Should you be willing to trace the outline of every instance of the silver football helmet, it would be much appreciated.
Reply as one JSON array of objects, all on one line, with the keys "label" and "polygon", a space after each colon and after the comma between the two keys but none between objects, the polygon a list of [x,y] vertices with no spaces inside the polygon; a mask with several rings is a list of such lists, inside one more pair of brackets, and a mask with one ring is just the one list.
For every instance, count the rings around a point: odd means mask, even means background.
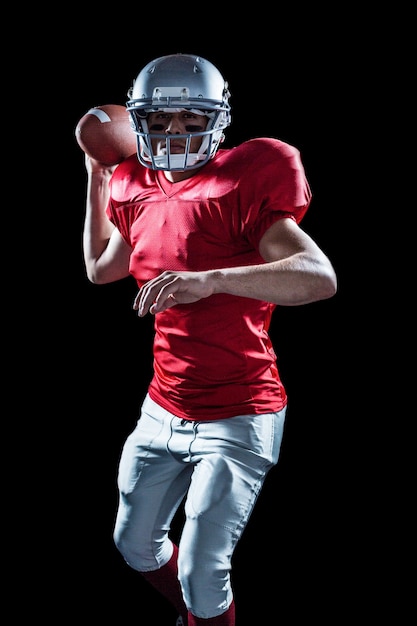
[{"label": "silver football helmet", "polygon": [[[153,170],[183,171],[200,167],[213,157],[224,138],[224,130],[231,124],[230,106],[228,102],[230,95],[227,84],[219,71],[212,63],[201,57],[187,54],[174,54],[158,58],[150,62],[141,70],[128,93],[129,100],[126,105],[134,132],[137,136],[137,152],[140,163]],[[148,113],[160,111],[176,112],[187,110],[199,115],[206,115],[209,119],[205,131],[182,134],[170,135],[149,132],[147,117]],[[171,154],[170,141],[173,137],[187,140],[184,154]],[[162,136],[166,141],[166,155],[154,155],[151,143],[152,139],[161,139]],[[202,136],[202,141],[198,153],[189,153],[191,137]]]}]

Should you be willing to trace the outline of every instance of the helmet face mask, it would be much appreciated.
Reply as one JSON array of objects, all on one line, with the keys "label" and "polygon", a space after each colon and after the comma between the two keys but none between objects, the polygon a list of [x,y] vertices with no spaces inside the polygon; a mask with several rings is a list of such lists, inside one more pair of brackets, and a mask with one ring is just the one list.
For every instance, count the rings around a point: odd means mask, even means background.
[{"label": "helmet face mask", "polygon": [[[147,64],[140,72],[128,94],[130,100],[125,104],[130,116],[132,127],[137,137],[137,150],[139,161],[146,167],[156,170],[181,171],[198,168],[214,156],[224,137],[224,131],[231,123],[229,99],[230,95],[227,84],[215,66],[208,61],[197,56],[178,54],[159,58]],[[174,135],[150,132],[147,120],[148,113],[161,111],[173,113],[186,110],[199,115],[207,116],[208,122],[205,131]],[[171,154],[170,141],[174,138],[185,141],[185,154]],[[152,140],[161,141],[162,137],[166,143],[165,155],[154,154]],[[202,136],[201,145],[197,153],[190,153],[190,145],[192,138]]]}]

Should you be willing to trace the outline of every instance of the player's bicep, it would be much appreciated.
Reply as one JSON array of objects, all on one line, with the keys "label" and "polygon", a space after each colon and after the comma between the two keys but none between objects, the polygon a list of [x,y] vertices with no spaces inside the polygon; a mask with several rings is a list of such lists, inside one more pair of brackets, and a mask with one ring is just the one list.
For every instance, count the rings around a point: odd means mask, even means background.
[{"label": "player's bicep", "polygon": [[123,278],[129,276],[129,263],[132,250],[128,243],[124,240],[119,231],[115,228],[112,233],[108,242],[100,257],[96,263],[96,272],[99,282],[112,282]]},{"label": "player's bicep", "polygon": [[272,224],[263,235],[259,243],[259,251],[263,259],[267,262],[279,260],[310,249],[312,242],[310,238],[296,223],[293,219],[285,217]]}]

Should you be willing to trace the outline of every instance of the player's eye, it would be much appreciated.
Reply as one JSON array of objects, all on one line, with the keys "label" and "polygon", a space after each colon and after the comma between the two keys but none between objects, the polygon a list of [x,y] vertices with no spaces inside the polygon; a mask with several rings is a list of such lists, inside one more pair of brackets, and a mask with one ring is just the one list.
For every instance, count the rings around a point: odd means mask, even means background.
[{"label": "player's eye", "polygon": [[185,128],[187,132],[191,133],[200,132],[204,130],[204,127],[199,125],[186,125]]}]

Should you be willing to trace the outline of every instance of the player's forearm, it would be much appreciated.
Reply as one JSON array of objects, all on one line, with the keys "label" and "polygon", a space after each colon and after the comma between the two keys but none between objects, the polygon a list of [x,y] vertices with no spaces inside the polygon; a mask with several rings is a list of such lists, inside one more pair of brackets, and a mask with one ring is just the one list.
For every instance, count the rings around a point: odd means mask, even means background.
[{"label": "player's forearm", "polygon": [[224,293],[263,300],[285,306],[296,306],[330,298],[335,294],[337,287],[335,272],[330,262],[324,254],[311,256],[307,253],[303,252],[285,259],[248,267],[241,267],[210,271],[214,293]]},{"label": "player's forearm", "polygon": [[103,171],[89,176],[87,184],[87,189],[86,212],[83,233],[83,250],[85,263],[88,277],[93,280],[96,269],[96,265],[98,261],[107,247],[114,227],[107,217],[105,212],[109,196],[109,191],[108,187],[109,175]]}]

